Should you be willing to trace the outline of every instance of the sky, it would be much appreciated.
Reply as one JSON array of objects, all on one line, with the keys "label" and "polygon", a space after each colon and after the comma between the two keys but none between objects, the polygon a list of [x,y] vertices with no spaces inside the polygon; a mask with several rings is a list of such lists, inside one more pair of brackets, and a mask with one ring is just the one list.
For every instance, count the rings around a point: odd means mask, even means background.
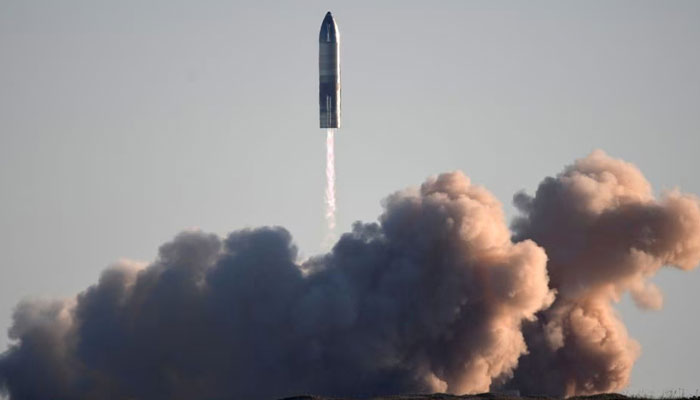
[{"label": "sky", "polygon": [[[160,245],[184,229],[196,228],[220,234],[247,227],[278,224],[290,230],[304,258],[325,251],[323,210],[325,135],[318,127],[318,29],[326,11],[332,10],[340,29],[344,124],[336,136],[338,234],[349,229],[354,220],[374,221],[381,211],[381,199],[395,190],[419,184],[430,175],[459,169],[499,197],[509,219],[517,214],[510,199],[519,189],[532,193],[542,179],[598,148],[638,166],[658,193],[675,188],[700,195],[697,152],[700,126],[700,2],[688,1],[352,1],[273,2],[269,1],[7,1],[0,2],[0,316],[0,331],[9,329],[13,308],[20,299],[71,296],[97,281],[101,269],[122,258],[152,261]],[[617,307],[629,330],[643,347],[628,390],[633,393],[658,393],[681,388],[691,394],[697,391],[700,323],[684,312],[700,303],[700,272],[683,273],[669,269],[654,279],[666,296],[663,311],[637,311],[627,297]],[[0,349],[10,342],[0,335]]]}]

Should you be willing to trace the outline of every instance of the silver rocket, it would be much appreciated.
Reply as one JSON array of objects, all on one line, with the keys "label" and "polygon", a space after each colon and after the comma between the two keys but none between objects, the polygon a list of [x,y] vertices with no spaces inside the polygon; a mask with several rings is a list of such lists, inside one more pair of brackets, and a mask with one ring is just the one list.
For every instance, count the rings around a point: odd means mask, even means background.
[{"label": "silver rocket", "polygon": [[320,128],[339,128],[341,116],[341,93],[340,70],[340,59],[339,55],[340,39],[339,31],[331,12],[327,12],[321,26],[319,37],[319,90],[320,124]]}]

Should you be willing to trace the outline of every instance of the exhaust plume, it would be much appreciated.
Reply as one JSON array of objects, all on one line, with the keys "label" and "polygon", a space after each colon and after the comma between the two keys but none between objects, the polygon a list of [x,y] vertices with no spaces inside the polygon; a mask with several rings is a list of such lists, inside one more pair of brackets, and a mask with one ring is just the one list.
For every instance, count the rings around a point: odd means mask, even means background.
[{"label": "exhaust plume", "polygon": [[334,139],[335,129],[328,128],[326,132],[326,183],[325,200],[326,210],[325,215],[327,223],[327,241],[331,242],[334,238],[334,234],[336,223],[335,173]]},{"label": "exhaust plume", "polygon": [[555,178],[547,178],[540,184],[534,197],[519,192],[513,199],[522,215],[512,225],[515,241],[533,240],[545,249],[549,258],[548,265],[551,287],[558,293],[553,306],[539,313],[536,321],[526,323],[524,330],[529,351],[520,361],[514,380],[509,384],[526,393],[562,396],[594,394],[622,389],[627,385],[632,367],[640,351],[639,344],[628,336],[627,330],[612,307],[624,293],[630,293],[637,306],[647,309],[659,309],[662,305],[661,291],[648,280],[663,266],[672,266],[684,270],[693,269],[700,260],[700,210],[697,197],[674,190],[655,200],[648,182],[634,165],[611,158],[601,151],[596,151],[567,168]]},{"label": "exhaust plume", "polygon": [[155,262],[144,264],[123,260],[104,271],[97,283],[71,299],[51,302],[24,301],[15,309],[11,346],[0,358],[0,387],[13,399],[162,399],[227,398],[268,399],[303,393],[355,397],[412,392],[478,393],[507,386],[527,392],[569,395],[600,392],[624,387],[639,347],[630,337],[611,306],[625,293],[631,293],[641,307],[660,307],[660,292],[647,281],[664,264],[690,270],[700,261],[700,209],[696,198],[673,191],[656,200],[642,174],[631,165],[595,151],[554,178],[545,178],[534,197],[519,193],[514,199],[522,214],[508,230],[500,204],[486,189],[472,184],[461,172],[442,174],[417,187],[396,192],[383,201],[384,210],[377,223],[355,223],[351,232],[343,234],[330,252],[300,263],[290,234],[280,226],[236,231],[224,238],[200,232],[183,232],[161,247]]}]

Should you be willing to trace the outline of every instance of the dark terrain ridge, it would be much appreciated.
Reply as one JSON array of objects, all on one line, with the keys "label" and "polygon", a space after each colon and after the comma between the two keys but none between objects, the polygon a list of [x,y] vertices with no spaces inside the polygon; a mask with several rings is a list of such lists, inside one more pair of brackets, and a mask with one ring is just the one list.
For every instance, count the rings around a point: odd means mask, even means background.
[{"label": "dark terrain ridge", "polygon": [[[520,396],[509,394],[487,393],[470,395],[431,394],[417,394],[395,395],[360,398],[338,397],[328,397],[307,395],[288,397],[278,400],[541,400],[553,400],[559,398],[544,396]],[[700,400],[699,396],[683,397],[669,397],[665,396],[657,397],[631,396],[615,393],[606,393],[597,395],[585,396],[577,396],[568,398],[567,400],[638,400],[649,399],[678,400],[685,399]]]}]

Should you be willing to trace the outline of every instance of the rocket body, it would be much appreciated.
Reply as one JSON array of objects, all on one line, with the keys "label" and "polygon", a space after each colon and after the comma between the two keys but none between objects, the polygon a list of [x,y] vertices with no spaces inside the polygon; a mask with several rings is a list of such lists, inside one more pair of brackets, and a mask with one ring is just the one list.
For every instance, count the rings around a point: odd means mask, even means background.
[{"label": "rocket body", "polygon": [[340,70],[340,59],[339,55],[340,39],[338,28],[330,12],[328,12],[325,17],[322,24],[319,36],[319,95],[320,117],[320,128],[339,128],[341,117],[341,93]]}]

